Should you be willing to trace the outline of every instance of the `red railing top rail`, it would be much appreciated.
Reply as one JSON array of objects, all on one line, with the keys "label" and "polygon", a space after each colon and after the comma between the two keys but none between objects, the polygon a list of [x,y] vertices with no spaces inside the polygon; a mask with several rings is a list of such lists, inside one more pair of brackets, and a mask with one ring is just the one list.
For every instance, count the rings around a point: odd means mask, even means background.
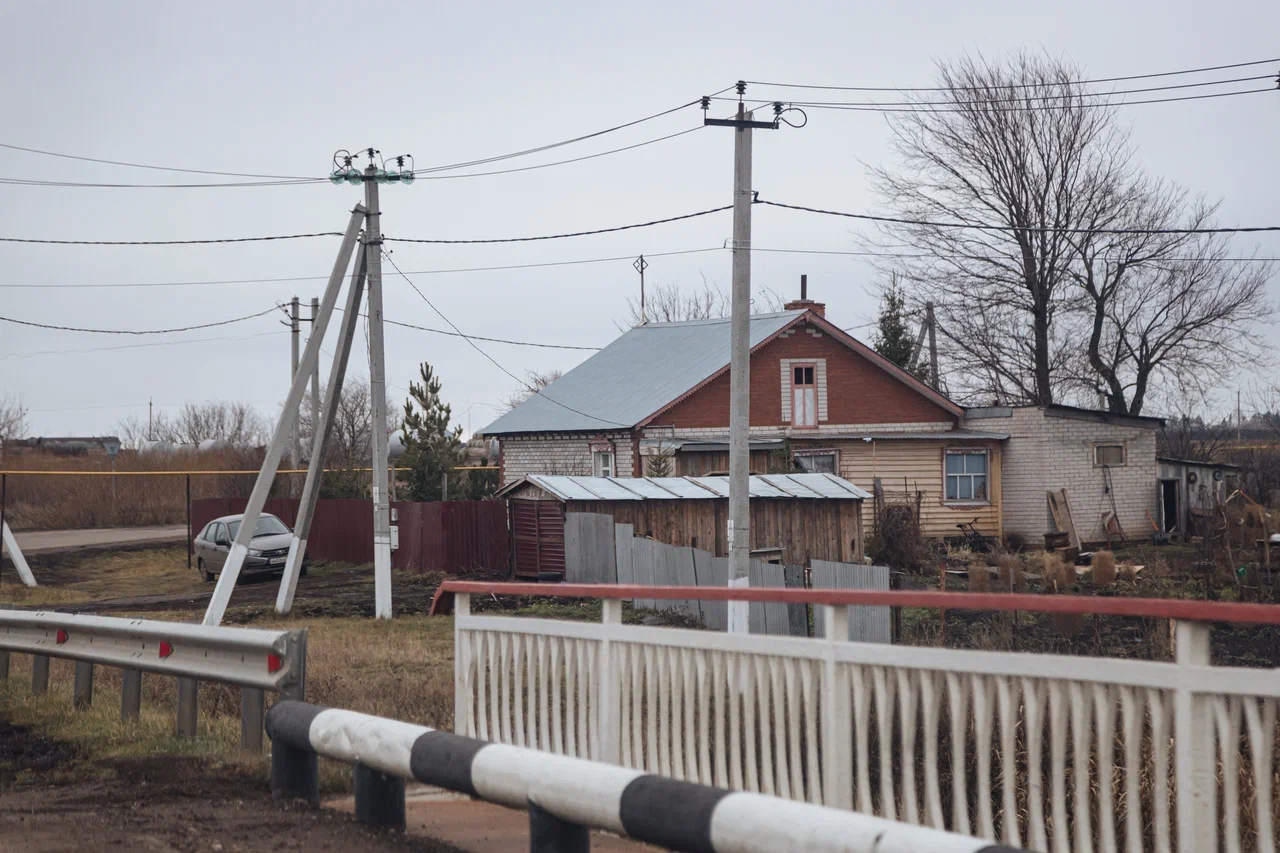
[{"label": "red railing top rail", "polygon": [[438,588],[431,613],[450,612],[452,594],[509,595],[603,599],[640,599],[770,602],[797,604],[864,605],[986,611],[1021,611],[1178,619],[1190,621],[1280,625],[1280,605],[1140,598],[1084,596],[1061,594],[978,593],[930,591],[879,591],[857,590],[612,585],[592,584],[487,582],[447,580]]}]

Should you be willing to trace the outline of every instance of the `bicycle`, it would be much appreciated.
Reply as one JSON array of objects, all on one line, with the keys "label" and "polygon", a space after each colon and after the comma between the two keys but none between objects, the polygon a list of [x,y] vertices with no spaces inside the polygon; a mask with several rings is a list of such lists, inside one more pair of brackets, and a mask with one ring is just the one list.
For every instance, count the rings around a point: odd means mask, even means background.
[{"label": "bicycle", "polygon": [[974,553],[987,553],[991,551],[993,546],[991,541],[977,530],[976,525],[979,517],[975,517],[972,522],[956,524],[961,533],[960,542],[966,546]]}]

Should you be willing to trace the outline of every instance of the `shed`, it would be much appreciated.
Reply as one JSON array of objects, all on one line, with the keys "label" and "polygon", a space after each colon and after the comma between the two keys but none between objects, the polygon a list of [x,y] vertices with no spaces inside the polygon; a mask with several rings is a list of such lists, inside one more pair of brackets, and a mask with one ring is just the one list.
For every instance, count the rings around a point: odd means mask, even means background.
[{"label": "shed", "polygon": [[[673,545],[697,548],[727,557],[728,478],[723,476],[650,478],[616,478],[530,474],[510,484],[497,494],[508,501],[513,575],[524,577],[564,570],[564,517],[566,512],[600,513],[611,516],[615,523],[632,524],[635,534]],[[864,551],[861,503],[871,495],[853,484],[828,472],[750,476],[752,554],[792,565],[808,565],[811,559],[862,563]]]},{"label": "shed", "polygon": [[1218,504],[1225,500],[1231,489],[1228,484],[1238,478],[1242,467],[1233,464],[1197,461],[1170,457],[1158,457],[1158,495],[1159,515],[1158,522],[1164,532],[1177,535],[1184,543],[1190,535],[1200,535],[1195,519],[1212,513]]}]

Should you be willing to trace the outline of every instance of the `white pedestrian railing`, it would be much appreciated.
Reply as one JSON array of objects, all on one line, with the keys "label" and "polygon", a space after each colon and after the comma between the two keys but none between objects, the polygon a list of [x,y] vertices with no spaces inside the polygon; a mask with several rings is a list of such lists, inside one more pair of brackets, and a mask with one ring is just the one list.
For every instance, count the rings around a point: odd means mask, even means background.
[{"label": "white pedestrian railing", "polygon": [[50,658],[63,658],[76,661],[73,701],[77,709],[92,705],[95,664],[117,667],[123,671],[121,703],[122,719],[136,718],[140,712],[141,676],[143,672],[178,677],[177,734],[194,737],[198,710],[197,691],[199,681],[212,681],[242,688],[242,747],[261,751],[265,691],[277,692],[294,699],[304,698],[307,630],[275,630],[223,627],[89,615],[0,609],[0,679],[8,679],[11,652],[32,654],[32,692],[39,694],[49,690]]},{"label": "white pedestrian railing", "polygon": [[[1086,597],[796,590],[718,590],[645,587],[648,598],[730,597],[824,604],[827,639],[810,639],[622,625],[620,600],[638,594],[626,587],[445,583],[456,598],[456,733],[483,739],[620,765],[681,780],[832,806],[1045,851],[1152,851],[1275,850],[1278,760],[1276,741],[1280,671],[1209,665],[1210,620],[1280,624],[1280,607]],[[1175,620],[1176,662],[891,646],[846,641],[851,604],[1125,614]],[[471,592],[605,597],[601,624],[470,614]]]}]

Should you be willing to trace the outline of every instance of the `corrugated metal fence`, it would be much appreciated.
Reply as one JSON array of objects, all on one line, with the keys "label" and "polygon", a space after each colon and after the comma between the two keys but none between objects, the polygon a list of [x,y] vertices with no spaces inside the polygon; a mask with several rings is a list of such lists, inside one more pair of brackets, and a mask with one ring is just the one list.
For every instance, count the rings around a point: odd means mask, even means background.
[{"label": "corrugated metal fence", "polygon": [[[440,571],[452,574],[482,570],[506,572],[509,566],[509,542],[505,504],[500,501],[452,501],[444,502],[392,502],[397,518],[399,546],[392,554],[392,567],[417,571]],[[313,559],[360,563],[372,563],[373,508],[369,501],[350,499],[319,499],[307,544],[308,553]],[[192,502],[192,531],[194,536],[213,518],[243,512],[247,500],[241,498],[198,499]],[[296,523],[299,500],[273,497],[267,501],[263,511],[275,515],[291,527]]]}]

